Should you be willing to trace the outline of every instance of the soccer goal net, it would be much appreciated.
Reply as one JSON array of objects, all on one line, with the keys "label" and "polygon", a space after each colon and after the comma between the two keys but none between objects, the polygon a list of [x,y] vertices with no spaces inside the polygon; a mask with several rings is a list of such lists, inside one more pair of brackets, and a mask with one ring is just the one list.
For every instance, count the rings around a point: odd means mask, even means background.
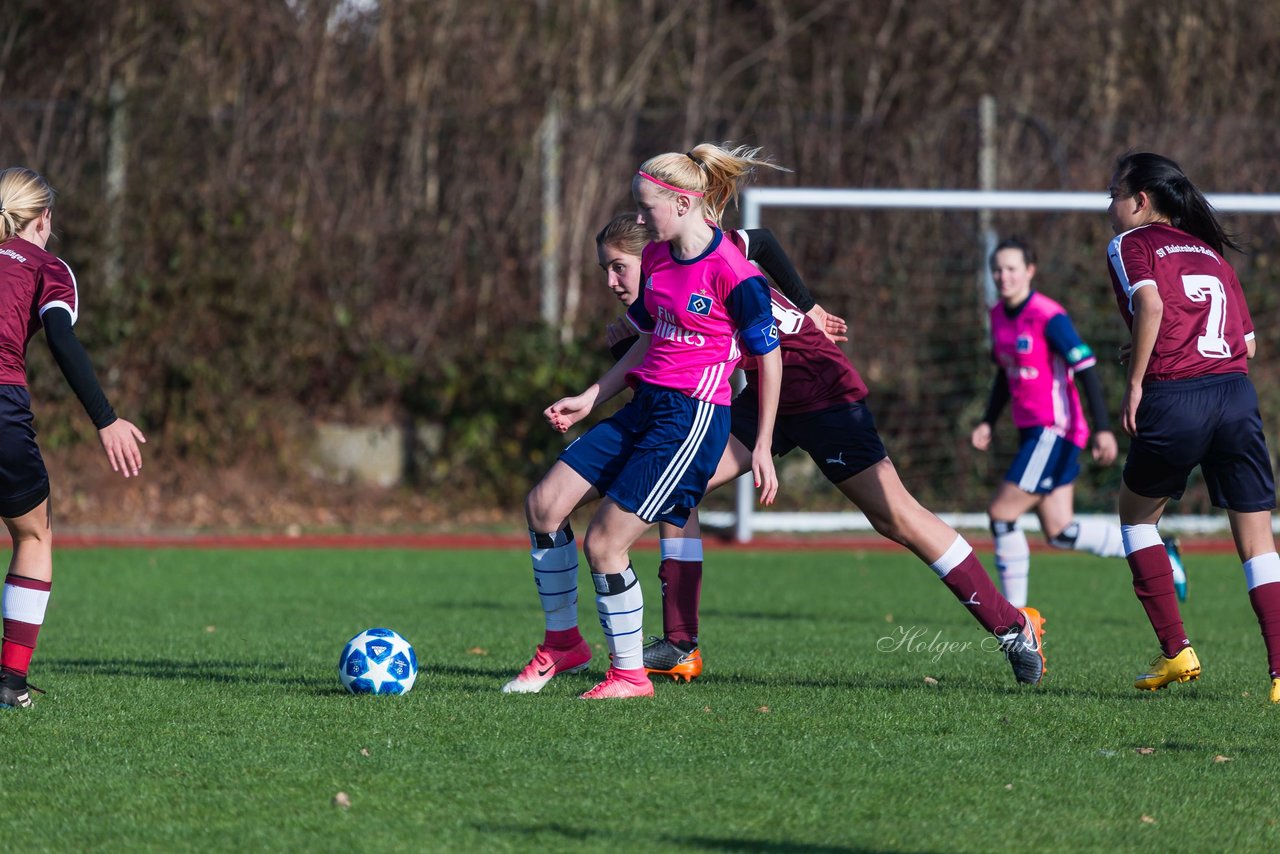
[{"label": "soccer goal net", "polygon": [[[868,402],[890,455],[908,488],[927,506],[959,528],[986,528],[985,508],[1014,452],[1018,439],[1006,407],[989,453],[973,450],[968,437],[984,411],[994,372],[988,345],[988,312],[995,298],[987,270],[987,255],[997,239],[1017,234],[1030,241],[1039,256],[1034,287],[1065,305],[1080,333],[1098,355],[1107,402],[1123,454],[1128,444],[1118,427],[1118,409],[1124,373],[1116,354],[1129,335],[1118,314],[1106,267],[1106,246],[1112,235],[1104,212],[1109,201],[1104,193],[765,188],[750,188],[743,195],[741,227],[769,227],[788,251],[820,305],[848,320],[850,341],[843,345],[871,389]],[[1215,194],[1209,199],[1245,240],[1247,253],[1229,258],[1241,276],[1256,324],[1260,357],[1251,366],[1274,451],[1280,416],[1280,336],[1272,332],[1280,318],[1280,296],[1273,287],[1280,243],[1280,195]],[[797,450],[778,461],[782,490],[775,508],[759,509],[747,475],[732,490],[708,497],[702,516],[708,527],[728,528],[742,542],[758,531],[814,532],[871,530],[868,521],[824,480],[808,457]],[[1075,490],[1078,513],[1112,516],[1122,466],[1097,468],[1086,460]],[[1182,501],[1172,506],[1162,526],[1171,531],[1217,531],[1226,528],[1225,516],[1212,509],[1197,474]]]}]

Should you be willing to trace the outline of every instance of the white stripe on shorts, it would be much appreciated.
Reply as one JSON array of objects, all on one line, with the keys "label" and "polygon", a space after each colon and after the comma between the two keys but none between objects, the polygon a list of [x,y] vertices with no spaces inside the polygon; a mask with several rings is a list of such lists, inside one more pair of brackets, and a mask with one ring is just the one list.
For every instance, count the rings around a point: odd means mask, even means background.
[{"label": "white stripe on shorts", "polygon": [[706,401],[698,400],[695,404],[696,409],[690,432],[658,479],[649,495],[635,514],[646,521],[651,521],[663,512],[659,508],[667,501],[691,464],[709,428],[716,406]]},{"label": "white stripe on shorts", "polygon": [[1018,484],[1019,488],[1028,493],[1035,493],[1043,475],[1058,436],[1049,430],[1042,430],[1037,442]]}]

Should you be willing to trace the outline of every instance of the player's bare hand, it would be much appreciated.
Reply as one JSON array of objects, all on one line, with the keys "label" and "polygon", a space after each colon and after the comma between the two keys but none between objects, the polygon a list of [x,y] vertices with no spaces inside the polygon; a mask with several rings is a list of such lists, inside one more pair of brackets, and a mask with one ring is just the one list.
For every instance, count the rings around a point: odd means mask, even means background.
[{"label": "player's bare hand", "polygon": [[618,342],[635,336],[635,332],[625,320],[621,319],[607,325],[605,332],[606,345],[611,347]]},{"label": "player's bare hand", "polygon": [[817,303],[807,312],[809,316],[828,339],[836,343],[848,341],[847,334],[848,326],[846,321],[841,317],[828,313]]},{"label": "player's bare hand", "polygon": [[1132,341],[1122,343],[1118,349],[1118,359],[1120,364],[1126,366],[1128,365],[1132,351]]},{"label": "player's bare hand", "polygon": [[757,447],[753,450],[752,461],[753,483],[760,492],[760,505],[770,505],[774,502],[778,489],[778,482],[771,449]]},{"label": "player's bare hand", "polygon": [[99,438],[113,470],[127,478],[140,475],[142,464],[142,455],[139,445],[147,443],[145,436],[133,423],[118,417],[113,423],[99,430]]},{"label": "player's bare hand", "polygon": [[1122,423],[1123,428],[1128,435],[1137,436],[1137,428],[1136,419],[1142,396],[1142,389],[1140,385],[1136,387],[1127,387],[1121,400]]},{"label": "player's bare hand", "polygon": [[560,399],[545,410],[543,414],[553,429],[563,433],[590,414],[594,404],[594,395],[588,393]]},{"label": "player's bare hand", "polygon": [[1092,457],[1095,463],[1105,466],[1111,465],[1118,456],[1118,448],[1117,441],[1113,432],[1107,430],[1094,433],[1091,440],[1092,450]]},{"label": "player's bare hand", "polygon": [[971,443],[975,449],[986,452],[989,448],[992,440],[992,429],[990,424],[983,422],[973,429],[971,436]]}]

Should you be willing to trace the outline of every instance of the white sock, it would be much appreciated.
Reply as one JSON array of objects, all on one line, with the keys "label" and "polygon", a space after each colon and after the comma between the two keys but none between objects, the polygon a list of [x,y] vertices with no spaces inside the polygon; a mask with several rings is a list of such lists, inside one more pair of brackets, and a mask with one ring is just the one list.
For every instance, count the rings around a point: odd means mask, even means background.
[{"label": "white sock", "polygon": [[2,613],[4,619],[39,626],[43,624],[51,591],[31,588],[19,584],[7,583],[3,585]]},{"label": "white sock", "polygon": [[1137,524],[1135,525],[1121,525],[1121,533],[1124,546],[1124,553],[1126,557],[1137,551],[1159,545],[1163,545],[1157,526],[1152,524]]},{"label": "white sock", "polygon": [[567,526],[562,530],[549,534],[530,532],[532,561],[535,581],[545,615],[547,631],[567,630],[577,627],[577,582],[578,558],[571,528]]},{"label": "white sock", "polygon": [[1242,564],[1246,579],[1247,589],[1251,590],[1263,584],[1280,582],[1280,556],[1275,552],[1256,556]]},{"label": "white sock", "polygon": [[1121,558],[1125,557],[1123,538],[1118,524],[1097,520],[1076,520],[1063,532],[1065,536],[1074,526],[1077,531],[1071,546],[1074,550],[1086,552],[1102,557],[1112,557]]},{"label": "white sock", "polygon": [[1000,578],[1002,592],[1006,599],[1016,608],[1026,607],[1028,594],[1030,557],[1028,541],[1024,533],[1012,523],[993,522],[992,526],[995,542],[995,562]]},{"label": "white sock", "polygon": [[599,617],[612,657],[612,667],[621,670],[633,670],[643,668],[643,599],[640,587],[632,567],[628,566],[622,573],[606,574],[592,573],[592,579],[597,593],[596,600]]}]

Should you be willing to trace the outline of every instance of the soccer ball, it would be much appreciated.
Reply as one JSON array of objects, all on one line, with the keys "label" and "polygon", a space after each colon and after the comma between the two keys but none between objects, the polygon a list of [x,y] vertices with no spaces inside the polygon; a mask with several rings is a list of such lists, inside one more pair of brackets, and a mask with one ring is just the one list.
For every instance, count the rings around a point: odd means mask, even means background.
[{"label": "soccer ball", "polygon": [[387,628],[370,628],[358,634],[347,643],[342,651],[338,667],[340,682],[352,694],[406,694],[413,686],[418,673],[418,663],[413,646],[397,632]]}]

